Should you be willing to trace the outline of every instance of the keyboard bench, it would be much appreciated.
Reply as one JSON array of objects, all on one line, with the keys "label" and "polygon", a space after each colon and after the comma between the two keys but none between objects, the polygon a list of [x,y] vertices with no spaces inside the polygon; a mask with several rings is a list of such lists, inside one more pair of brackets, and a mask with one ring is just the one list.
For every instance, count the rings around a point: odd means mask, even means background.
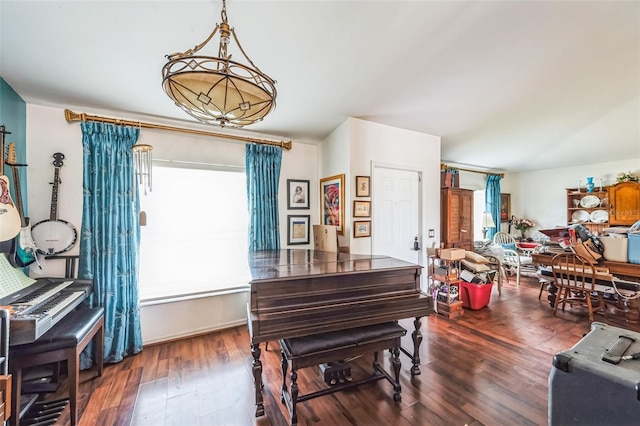
[{"label": "keyboard bench", "polygon": [[22,369],[63,361],[67,361],[70,413],[71,425],[77,424],[77,393],[79,385],[80,354],[95,337],[95,356],[98,369],[98,376],[102,376],[104,355],[104,308],[98,308],[79,309],[69,313],[59,322],[36,341],[28,344],[12,346],[9,353],[9,368],[13,377],[12,412],[14,416],[10,419],[12,424],[17,426],[20,422],[20,403],[22,391]]},{"label": "keyboard bench", "polygon": [[[398,402],[401,398],[401,386],[399,380],[401,364],[399,357],[402,336],[406,335],[406,330],[395,322],[384,323],[339,331],[281,340],[283,381],[281,396],[282,403],[286,404],[290,415],[291,425],[297,425],[297,416],[296,403],[319,397],[381,379],[387,379],[393,386],[394,390],[393,399]],[[372,352],[374,353],[373,372],[370,376],[304,395],[300,394],[297,382],[297,370],[304,368],[347,358]],[[387,350],[391,351],[394,377],[385,371],[378,362],[378,352]],[[289,390],[287,386],[287,374],[290,363],[291,365],[291,385]]]}]

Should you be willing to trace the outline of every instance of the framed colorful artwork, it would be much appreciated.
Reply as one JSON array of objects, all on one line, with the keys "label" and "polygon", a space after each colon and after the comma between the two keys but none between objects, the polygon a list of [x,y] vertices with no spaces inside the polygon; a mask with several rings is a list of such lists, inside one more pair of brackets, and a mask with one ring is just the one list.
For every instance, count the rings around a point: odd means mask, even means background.
[{"label": "framed colorful artwork", "polygon": [[371,213],[370,210],[371,206],[371,202],[369,201],[364,201],[354,200],[353,215],[355,217],[370,217]]},{"label": "framed colorful artwork", "polygon": [[300,216],[294,215],[288,215],[287,218],[288,227],[287,236],[287,244],[291,245],[310,244],[310,215],[304,215]]},{"label": "framed colorful artwork", "polygon": [[356,176],[356,197],[370,197],[370,176]]},{"label": "framed colorful artwork", "polygon": [[320,179],[320,205],[321,210],[320,214],[321,220],[321,224],[326,225],[331,225],[336,226],[337,231],[340,235],[344,235],[344,219],[345,215],[344,206],[344,195],[345,191],[344,187],[345,175],[340,173],[339,175],[332,176]]},{"label": "framed colorful artwork", "polygon": [[510,194],[502,193],[500,196],[500,222],[507,222],[511,220]]},{"label": "framed colorful artwork", "polygon": [[292,210],[299,209],[309,209],[309,188],[310,180],[304,180],[288,179],[287,182],[287,208]]},{"label": "framed colorful artwork", "polygon": [[353,227],[354,229],[354,238],[366,237],[370,237],[371,235],[371,221],[354,221]]}]

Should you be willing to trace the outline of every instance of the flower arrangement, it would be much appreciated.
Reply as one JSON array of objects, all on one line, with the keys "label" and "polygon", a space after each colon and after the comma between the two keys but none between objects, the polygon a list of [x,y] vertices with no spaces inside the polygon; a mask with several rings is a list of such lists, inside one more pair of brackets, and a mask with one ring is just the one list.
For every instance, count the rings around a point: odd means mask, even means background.
[{"label": "flower arrangement", "polygon": [[515,228],[521,231],[525,232],[534,226],[534,222],[529,219],[523,218],[514,218],[512,222]]},{"label": "flower arrangement", "polygon": [[638,175],[631,172],[625,173],[626,172],[621,172],[616,175],[616,178],[617,182],[639,181],[640,179]]}]

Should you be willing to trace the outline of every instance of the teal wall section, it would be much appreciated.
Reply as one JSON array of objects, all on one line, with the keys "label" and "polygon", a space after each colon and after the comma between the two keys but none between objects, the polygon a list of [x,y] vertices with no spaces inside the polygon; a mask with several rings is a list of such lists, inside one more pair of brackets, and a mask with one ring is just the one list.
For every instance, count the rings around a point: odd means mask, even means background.
[{"label": "teal wall section", "polygon": [[[6,157],[6,147],[11,142],[15,143],[17,159],[18,163],[27,164],[26,153],[26,104],[18,94],[0,77],[0,124],[4,125],[6,131],[12,133],[5,135],[5,150],[2,154],[3,162]],[[25,215],[28,215],[27,188],[27,172],[26,167],[19,167],[19,178],[21,186],[21,191]],[[15,187],[11,167],[4,165],[4,174],[9,178],[10,182],[12,197],[15,203]],[[0,243],[0,252],[6,252],[8,242]]]}]

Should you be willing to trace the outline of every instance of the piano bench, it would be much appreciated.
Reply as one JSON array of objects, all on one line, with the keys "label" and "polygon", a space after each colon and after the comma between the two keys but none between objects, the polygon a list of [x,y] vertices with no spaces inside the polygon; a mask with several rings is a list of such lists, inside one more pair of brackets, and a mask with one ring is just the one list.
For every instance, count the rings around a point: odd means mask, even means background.
[{"label": "piano bench", "polygon": [[[395,322],[384,323],[344,330],[288,339],[281,339],[283,382],[281,396],[282,403],[286,404],[289,412],[292,426],[297,424],[297,416],[296,403],[350,388],[366,383],[386,378],[393,386],[394,390],[393,399],[399,402],[401,389],[399,378],[401,363],[399,358],[401,337],[406,334],[406,330]],[[297,370],[303,368],[331,362],[372,352],[374,353],[373,372],[370,376],[304,395],[300,394],[297,383]],[[378,352],[387,350],[391,352],[394,377],[385,371],[378,362]],[[291,382],[290,391],[287,387],[287,373],[290,362],[291,364]]]},{"label": "piano bench", "polygon": [[63,361],[67,362],[71,425],[77,425],[77,395],[79,384],[80,354],[92,340],[95,340],[95,359],[98,369],[98,376],[102,376],[104,356],[104,308],[97,308],[79,309],[69,313],[35,342],[10,347],[9,358],[9,368],[13,378],[12,405],[12,424],[18,426],[20,421],[20,402],[22,394],[22,373],[24,369]]}]

